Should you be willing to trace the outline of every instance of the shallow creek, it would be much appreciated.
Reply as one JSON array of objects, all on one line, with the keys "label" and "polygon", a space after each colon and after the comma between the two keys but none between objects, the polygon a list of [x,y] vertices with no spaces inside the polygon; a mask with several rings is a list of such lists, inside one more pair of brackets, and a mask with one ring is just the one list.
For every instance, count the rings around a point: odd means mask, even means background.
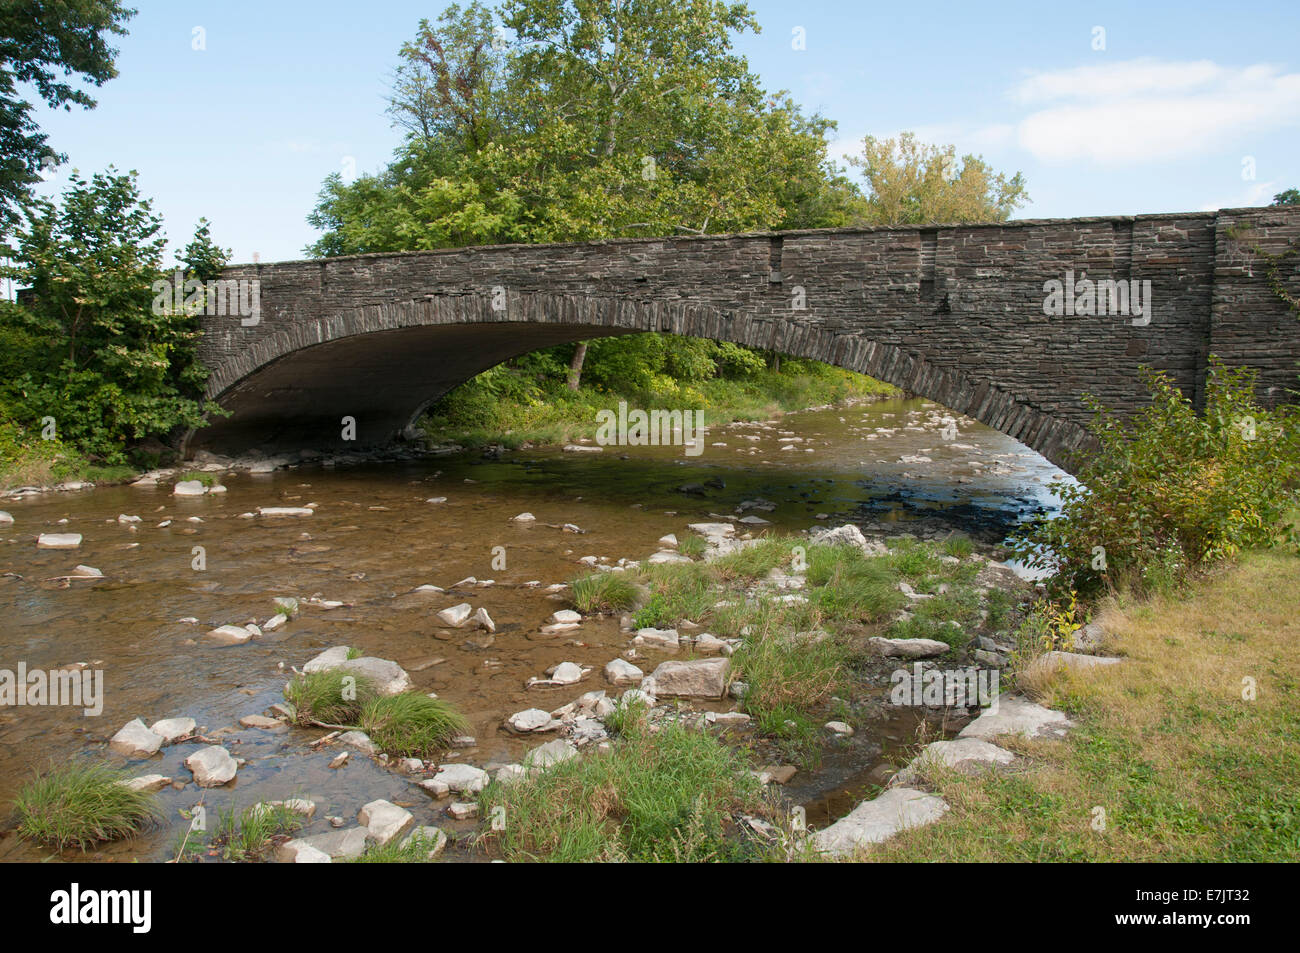
[{"label": "shallow creek", "polygon": [[[310,748],[322,730],[238,728],[238,719],[280,702],[288,671],[330,646],[347,645],[402,664],[420,691],[435,692],[468,714],[478,746],[451,752],[448,758],[483,765],[515,761],[544,739],[512,736],[501,729],[503,719],[525,708],[555,709],[603,683],[602,666],[628,647],[617,618],[587,619],[580,629],[547,639],[539,631],[567,601],[544,588],[588,572],[580,557],[644,559],[666,532],[686,537],[688,523],[732,513],[743,500],[769,500],[775,508],[754,511],[779,533],[850,521],[882,530],[953,526],[995,543],[1017,520],[1054,504],[1045,484],[1060,471],[1012,439],[964,418],[944,437],[946,411],[914,398],[788,414],[778,420],[712,429],[701,456],[687,457],[681,447],[608,447],[598,454],[529,449],[493,457],[471,452],[410,461],[217,474],[227,493],[174,498],[169,482],[154,488],[122,486],[0,500],[15,522],[0,528],[0,668],[50,669],[81,661],[105,672],[104,710],[95,718],[70,708],[0,708],[0,817],[32,772],[54,761],[107,753],[106,742],[127,720],[190,716],[210,733],[231,727],[221,742],[246,763],[225,789],[165,788],[159,796],[167,821],[155,832],[87,854],[85,860],[167,859],[188,823],[179,813],[202,800],[210,813],[267,799],[306,796],[320,807],[305,833],[327,831],[329,814],[353,821],[361,804],[382,797],[412,809],[418,823],[468,830],[476,823],[451,821],[408,777],[359,755],[340,771],[326,767],[338,748]],[[829,751],[816,777],[800,776],[786,792],[807,804],[810,825],[819,826],[850,809],[872,766],[912,742],[916,720],[901,715],[880,722],[879,736],[855,741],[881,750],[870,758]],[[270,618],[274,596],[297,596],[303,609],[289,624],[241,646],[218,646],[204,635],[210,628]],[[488,609],[497,633],[441,627],[433,613],[461,601]],[[131,769],[191,782],[183,761],[199,743],[172,745]],[[563,660],[594,668],[578,686],[529,690],[524,684]],[[52,853],[19,841],[7,820],[0,836],[0,860],[40,859]],[[43,532],[82,533],[76,550],[38,550],[34,537]],[[246,518],[260,506],[316,506],[310,518]],[[494,582],[441,595],[411,592],[425,583],[446,588],[469,575]],[[102,580],[61,579],[80,564],[99,568]],[[203,547],[206,570],[193,569],[195,546]],[[493,568],[494,547],[504,547],[505,568]],[[331,609],[309,604],[313,596],[343,604]],[[447,859],[481,859],[453,847]],[[532,524],[511,521],[524,510],[537,516]],[[659,659],[652,654],[637,663],[648,672]],[[730,709],[731,701],[696,708]]]}]

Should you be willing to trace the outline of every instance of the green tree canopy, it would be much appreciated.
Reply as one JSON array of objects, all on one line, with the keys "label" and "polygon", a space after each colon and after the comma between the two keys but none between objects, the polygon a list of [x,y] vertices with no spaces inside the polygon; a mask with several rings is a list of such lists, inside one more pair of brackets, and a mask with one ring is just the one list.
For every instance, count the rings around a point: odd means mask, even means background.
[{"label": "green tree canopy", "polygon": [[[4,309],[3,322],[8,339],[22,341],[24,367],[7,374],[0,397],[7,412],[28,425],[52,416],[60,437],[103,461],[121,463],[134,442],[152,437],[165,438],[179,428],[198,426],[211,408],[200,399],[207,372],[194,355],[199,333],[196,317],[154,308],[157,282],[175,279],[163,270],[165,240],[161,220],[138,191],[135,173],[119,174],[112,168],[87,179],[75,172],[58,205],[43,199],[30,204],[26,225],[18,237],[14,266],[5,273],[31,288],[22,305]],[[204,223],[185,253],[194,276],[220,261],[221,250],[213,250]]]},{"label": "green tree canopy", "polygon": [[995,172],[979,157],[967,155],[958,161],[953,146],[940,147],[919,142],[913,133],[905,132],[896,139],[880,140],[871,136],[864,138],[862,155],[850,157],[850,164],[862,171],[869,188],[867,217],[870,222],[882,224],[909,224],[1002,221],[1029,201],[1022,175],[1018,172],[1010,178]]},{"label": "green tree canopy", "polygon": [[21,97],[20,86],[28,83],[49,107],[70,109],[73,104],[92,109],[96,102],[86,91],[71,84],[66,78],[76,76],[95,87],[118,75],[113,63],[116,52],[105,42],[108,35],[125,35],[125,22],[136,13],[115,0],[61,0],[52,3],[39,0],[5,0],[0,5],[0,238],[8,236],[21,219],[20,211],[44,167],[64,161],[65,157],[51,149],[33,117],[34,104]]},{"label": "green tree canopy", "polygon": [[308,251],[316,255],[417,249],[500,242],[532,242],[850,224],[862,210],[860,195],[826,157],[826,135],[835,125],[821,116],[806,116],[784,93],[767,94],[731,45],[736,34],[759,28],[745,5],[699,0],[510,0],[497,12],[481,5],[451,6],[435,22],[421,21],[415,39],[402,47],[389,110],[407,138],[388,169],[347,184],[338,175],[327,178],[309,222],[326,232]]}]

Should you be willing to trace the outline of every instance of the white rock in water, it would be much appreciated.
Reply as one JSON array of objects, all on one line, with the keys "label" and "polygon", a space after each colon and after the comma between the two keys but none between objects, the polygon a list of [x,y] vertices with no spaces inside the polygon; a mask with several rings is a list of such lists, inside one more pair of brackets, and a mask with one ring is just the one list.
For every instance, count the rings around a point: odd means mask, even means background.
[{"label": "white rock in water", "polygon": [[729,523],[715,523],[699,523],[689,524],[688,528],[698,534],[707,537],[730,537],[735,535],[735,527]]},{"label": "white rock in water", "polygon": [[174,486],[173,495],[180,496],[199,496],[205,494],[205,488],[202,482],[198,480],[178,481]]},{"label": "white rock in water", "polygon": [[305,845],[335,859],[343,858],[350,859],[361,856],[366,846],[368,837],[365,827],[350,827],[288,841],[277,850],[276,857],[282,862],[294,862],[294,856]]},{"label": "white rock in water", "polygon": [[278,808],[282,808],[294,814],[305,817],[309,820],[313,818],[317,810],[317,804],[309,799],[299,798],[259,802],[250,809],[250,813],[264,814]]},{"label": "white rock in water", "polygon": [[853,727],[846,723],[841,721],[829,721],[824,726],[825,729],[837,735],[846,737],[851,736],[855,733]]},{"label": "white rock in water", "polygon": [[603,452],[603,447],[597,446],[584,446],[573,444],[563,446],[563,452],[570,453],[598,453]]},{"label": "white rock in water", "polygon": [[332,859],[329,854],[308,843],[302,839],[292,839],[276,849],[276,859],[282,863],[332,863]]},{"label": "white rock in water", "polygon": [[507,721],[507,725],[515,731],[523,733],[545,730],[556,726],[550,713],[536,708],[532,708],[513,714]]},{"label": "white rock in water", "polygon": [[386,800],[378,799],[368,803],[361,808],[358,814],[358,822],[367,829],[367,838],[381,847],[397,837],[405,833],[414,824],[414,816],[408,811]]},{"label": "white rock in water", "polygon": [[111,750],[128,757],[142,758],[151,756],[159,750],[165,740],[147,728],[141,720],[137,718],[129,722],[113,736],[109,743]]},{"label": "white rock in water", "polygon": [[681,564],[690,563],[693,561],[689,556],[675,551],[667,550],[662,550],[654,553],[647,559],[648,563],[653,565],[664,564]]},{"label": "white rock in water", "polygon": [[873,637],[868,640],[868,645],[879,655],[889,657],[916,658],[927,658],[940,656],[950,651],[950,647],[945,643],[935,640],[919,638],[911,639],[891,639],[880,637]]},{"label": "white rock in water", "polygon": [[314,514],[314,510],[307,507],[258,507],[257,513],[264,517],[309,517]]},{"label": "white rock in water", "polygon": [[11,514],[6,511],[0,511],[0,525],[10,525],[14,523],[14,519]]},{"label": "white rock in water", "polygon": [[37,541],[38,548],[51,549],[68,549],[80,547],[83,538],[81,534],[69,533],[57,533],[55,534],[39,534]]},{"label": "white rock in water", "polygon": [[120,524],[131,524],[138,523],[142,520],[139,516],[133,515],[120,514],[117,518],[117,522]]},{"label": "white rock in water", "polygon": [[149,774],[135,778],[119,780],[115,783],[135,791],[150,792],[156,792],[170,785],[173,778],[159,774]]},{"label": "white rock in water", "polygon": [[165,744],[172,744],[179,739],[193,734],[197,724],[193,718],[183,717],[161,720],[152,725],[149,730],[163,738]]},{"label": "white rock in water", "polygon": [[683,661],[671,660],[660,663],[651,676],[654,680],[655,694],[659,696],[698,698],[722,698],[726,692],[730,664],[727,658],[714,658]]},{"label": "white rock in water", "polygon": [[244,627],[232,625],[224,625],[207,632],[208,636],[221,643],[230,645],[246,643],[254,637],[253,633]]},{"label": "white rock in water", "polygon": [[644,674],[642,670],[630,662],[620,658],[616,658],[607,663],[604,669],[605,678],[612,684],[617,686],[636,685],[642,681]]},{"label": "white rock in water", "polygon": [[489,633],[493,633],[497,630],[495,624],[485,608],[481,607],[474,613],[473,619],[478,625]]},{"label": "white rock in water", "polygon": [[434,780],[451,792],[473,794],[480,792],[489,783],[490,777],[487,771],[468,764],[460,763],[452,763],[440,766]]},{"label": "white rock in water", "polygon": [[338,667],[348,660],[351,649],[347,646],[334,646],[320,653],[302,666],[302,671],[306,674],[328,671]]},{"label": "white rock in water", "polygon": [[183,764],[192,771],[196,783],[201,787],[214,787],[226,784],[235,778],[238,766],[235,760],[224,747],[213,745],[201,749],[187,758]]},{"label": "white rock in water", "polygon": [[660,538],[657,542],[661,547],[668,548],[673,548],[679,545],[677,537],[673,534],[670,533]]},{"label": "white rock in water", "polygon": [[399,694],[412,688],[413,684],[408,673],[394,661],[369,656],[349,660],[338,666],[339,670],[351,673],[369,680],[380,695],[391,696]]},{"label": "white rock in water", "polygon": [[289,617],[282,613],[277,613],[265,622],[261,628],[265,631],[274,631],[286,624]]},{"label": "white rock in water", "polygon": [[104,574],[97,568],[85,565],[77,565],[74,569],[72,575],[85,578],[102,578]]},{"label": "white rock in water", "polygon": [[552,623],[563,624],[577,624],[582,622],[582,618],[581,614],[573,610],[565,609],[554,612],[551,617]]},{"label": "white rock in water", "polygon": [[581,680],[583,673],[582,668],[575,663],[566,661],[557,665],[550,679],[560,685],[574,684]]},{"label": "white rock in water", "polygon": [[635,646],[646,646],[674,652],[679,648],[679,633],[674,629],[641,628],[637,630],[632,642]]},{"label": "white rock in water", "polygon": [[511,521],[520,522],[529,522],[536,521],[534,515],[529,512],[523,512],[512,518]]},{"label": "white rock in water", "polygon": [[468,620],[474,610],[469,603],[462,603],[438,612],[437,616],[444,624],[455,627],[460,627]]},{"label": "white rock in water", "polygon": [[[365,732],[353,730],[345,732],[335,739],[336,743],[347,745],[355,748],[365,754],[373,756],[379,752],[377,748]],[[337,761],[341,757],[346,759],[347,752],[343,752],[333,760]],[[335,766],[332,761],[331,767]]]}]

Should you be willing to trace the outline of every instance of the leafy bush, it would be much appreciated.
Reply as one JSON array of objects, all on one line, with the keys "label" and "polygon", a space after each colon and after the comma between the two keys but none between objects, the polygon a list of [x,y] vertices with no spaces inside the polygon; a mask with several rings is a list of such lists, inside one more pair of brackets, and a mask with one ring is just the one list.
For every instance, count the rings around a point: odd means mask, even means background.
[{"label": "leafy bush", "polygon": [[1092,401],[1097,416],[1089,429],[1100,445],[1079,470],[1078,481],[1053,483],[1064,504],[1058,518],[1043,518],[1028,526],[1015,543],[1012,552],[1029,566],[1054,572],[1050,585],[1057,595],[1073,590],[1088,596],[1106,588],[1131,588],[1137,591],[1166,588],[1188,573],[1250,547],[1271,545],[1293,533],[1285,521],[1300,481],[1300,416],[1292,406],[1269,412],[1254,397],[1255,372],[1248,368],[1228,368],[1211,358],[1203,416],[1165,374],[1146,372],[1145,378],[1153,400],[1145,410],[1124,421]]}]

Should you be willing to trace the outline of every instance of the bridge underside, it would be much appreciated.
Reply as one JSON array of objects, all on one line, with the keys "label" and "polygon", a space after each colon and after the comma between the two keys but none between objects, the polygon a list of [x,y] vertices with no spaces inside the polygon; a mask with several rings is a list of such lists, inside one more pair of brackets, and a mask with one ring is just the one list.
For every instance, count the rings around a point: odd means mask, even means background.
[{"label": "bridge underside", "polygon": [[[516,356],[555,345],[632,332],[581,325],[480,324],[420,326],[360,334],[295,351],[268,364],[231,387],[217,399],[232,416],[215,419],[188,442],[189,450],[204,449],[227,455],[312,448],[321,450],[374,448],[390,444],[429,404],[478,374]],[[343,440],[344,417],[355,419],[355,440]]]}]

